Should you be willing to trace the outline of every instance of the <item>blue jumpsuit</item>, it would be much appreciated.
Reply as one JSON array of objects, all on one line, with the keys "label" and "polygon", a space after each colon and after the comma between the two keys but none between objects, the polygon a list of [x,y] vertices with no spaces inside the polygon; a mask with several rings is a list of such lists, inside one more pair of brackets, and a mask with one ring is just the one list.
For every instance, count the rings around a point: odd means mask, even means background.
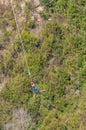
[{"label": "blue jumpsuit", "polygon": [[39,89],[34,86],[33,88],[32,88],[35,94],[38,94],[39,93]]}]

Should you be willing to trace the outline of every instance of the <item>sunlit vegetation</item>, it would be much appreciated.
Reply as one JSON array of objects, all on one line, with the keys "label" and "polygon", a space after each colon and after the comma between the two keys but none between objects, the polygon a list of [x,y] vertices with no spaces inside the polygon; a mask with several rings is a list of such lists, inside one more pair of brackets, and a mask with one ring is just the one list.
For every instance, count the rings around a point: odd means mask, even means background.
[{"label": "sunlit vegetation", "polygon": [[[38,27],[36,21],[31,19],[30,11],[35,7],[31,1],[30,5],[26,3],[24,10],[25,15],[24,18],[25,21],[19,21],[21,35],[24,46],[26,56],[29,67],[30,68],[33,80],[39,89],[44,89],[47,91],[41,94],[40,94],[33,98],[33,93],[29,83],[29,78],[27,73],[28,69],[27,68],[23,50],[20,40],[18,36],[16,26],[11,9],[10,4],[8,5],[7,10],[3,9],[5,10],[0,14],[0,28],[1,33],[0,42],[0,75],[4,74],[5,82],[4,86],[0,92],[0,130],[4,130],[3,129],[4,124],[12,120],[12,111],[17,108],[23,107],[31,115],[32,121],[34,125],[33,127],[28,126],[27,130],[35,130],[39,128],[39,130],[86,130],[86,123],[85,125],[86,118],[86,59],[86,0],[78,0],[74,1],[70,0],[40,0],[40,4],[45,8],[39,14],[45,24],[40,31],[40,35],[35,35],[36,33],[32,33],[30,32]],[[16,6],[19,14],[21,10],[19,3],[17,1]],[[1,85],[3,82],[2,76],[0,79]]]}]

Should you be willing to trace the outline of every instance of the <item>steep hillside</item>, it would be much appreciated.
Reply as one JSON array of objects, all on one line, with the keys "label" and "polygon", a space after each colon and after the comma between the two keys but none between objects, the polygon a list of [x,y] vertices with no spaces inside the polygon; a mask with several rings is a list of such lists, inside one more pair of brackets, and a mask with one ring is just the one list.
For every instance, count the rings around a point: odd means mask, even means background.
[{"label": "steep hillside", "polygon": [[[86,0],[78,0],[74,1],[70,0],[39,0],[41,1],[35,0],[31,1],[23,0],[14,0],[11,6],[10,1],[0,1],[0,64],[0,130],[86,130],[86,67]],[[34,82],[39,90],[47,90],[43,93],[39,94],[34,97],[33,95],[33,91],[30,86],[28,72],[26,61],[26,59]],[[19,28],[20,32],[20,38],[19,36],[15,20],[12,9],[13,4],[14,11]],[[22,45],[21,40],[23,41],[24,49]]]}]

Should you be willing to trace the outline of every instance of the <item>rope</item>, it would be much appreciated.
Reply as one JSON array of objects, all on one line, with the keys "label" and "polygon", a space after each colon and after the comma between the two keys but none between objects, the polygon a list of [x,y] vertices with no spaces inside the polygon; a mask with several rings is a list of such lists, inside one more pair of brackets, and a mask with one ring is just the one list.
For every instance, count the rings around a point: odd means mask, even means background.
[{"label": "rope", "polygon": [[28,71],[28,75],[30,75],[30,71],[27,60],[26,53],[24,47],[23,41],[21,36],[19,27],[16,15],[15,10],[13,4],[13,0],[10,0],[12,11],[14,16],[15,24],[16,22],[17,32],[22,46],[23,51],[26,64]]}]

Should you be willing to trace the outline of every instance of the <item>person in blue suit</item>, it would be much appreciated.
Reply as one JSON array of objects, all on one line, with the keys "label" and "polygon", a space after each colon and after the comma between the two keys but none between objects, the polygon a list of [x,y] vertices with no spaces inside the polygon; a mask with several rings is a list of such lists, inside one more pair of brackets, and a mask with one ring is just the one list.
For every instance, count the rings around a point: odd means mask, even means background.
[{"label": "person in blue suit", "polygon": [[34,82],[30,82],[32,88],[34,93],[34,96],[42,92],[45,92],[45,90],[40,90],[35,86]]}]

